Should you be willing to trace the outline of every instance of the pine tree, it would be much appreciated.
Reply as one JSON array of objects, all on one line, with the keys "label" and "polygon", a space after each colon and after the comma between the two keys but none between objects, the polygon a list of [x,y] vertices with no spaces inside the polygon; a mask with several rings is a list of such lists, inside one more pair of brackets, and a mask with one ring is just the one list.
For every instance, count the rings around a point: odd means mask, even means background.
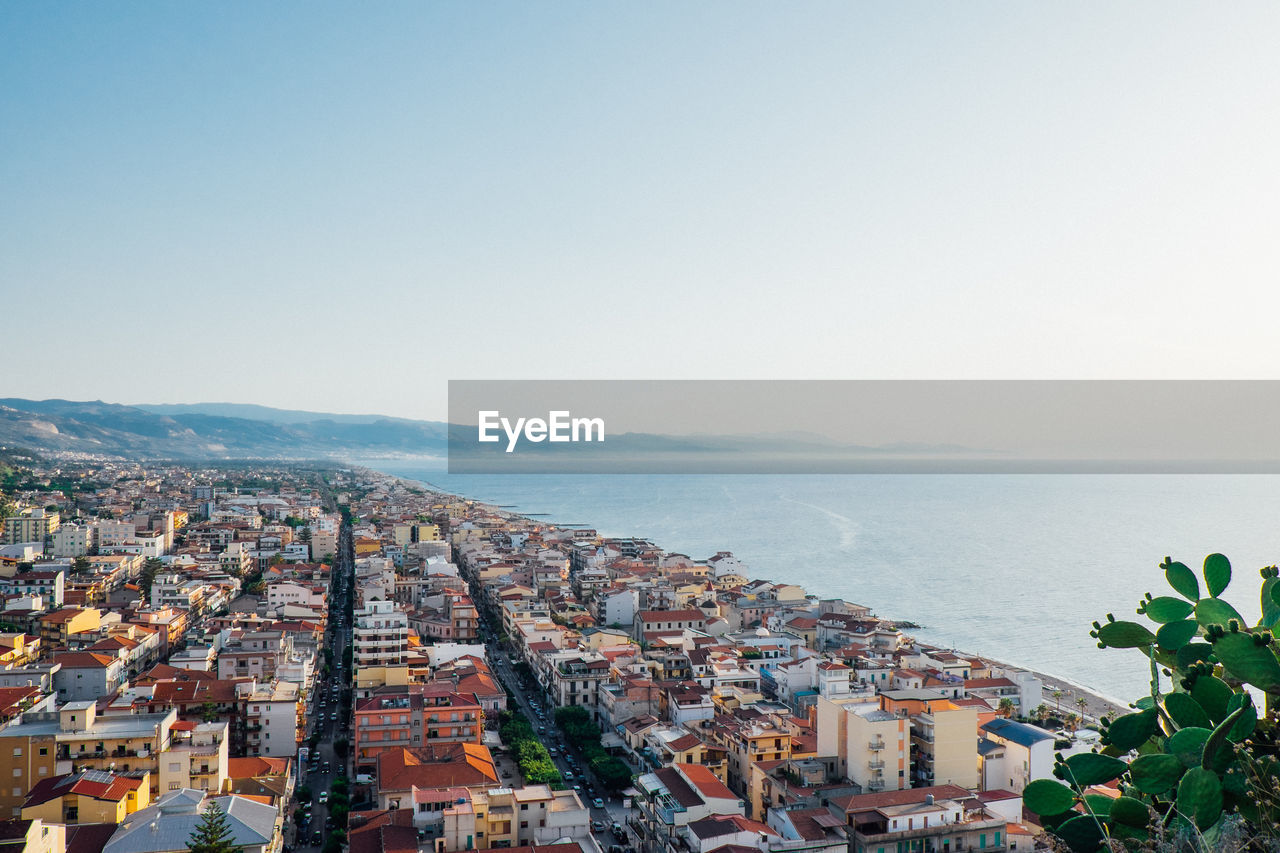
[{"label": "pine tree", "polygon": [[242,853],[242,848],[232,843],[232,835],[229,823],[224,813],[216,802],[212,802],[206,809],[195,829],[189,837],[189,853]]}]

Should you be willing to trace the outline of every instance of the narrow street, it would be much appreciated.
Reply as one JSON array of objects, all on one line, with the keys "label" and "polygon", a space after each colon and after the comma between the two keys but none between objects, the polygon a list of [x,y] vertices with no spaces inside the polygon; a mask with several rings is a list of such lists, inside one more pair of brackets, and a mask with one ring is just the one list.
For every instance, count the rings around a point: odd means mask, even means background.
[{"label": "narrow street", "polygon": [[351,718],[342,714],[342,697],[345,690],[349,696],[353,685],[352,673],[345,663],[344,655],[351,642],[351,623],[353,568],[350,528],[344,524],[340,536],[340,544],[331,576],[330,611],[325,638],[325,647],[333,650],[333,670],[326,680],[317,673],[308,711],[307,743],[315,732],[319,733],[318,749],[301,771],[298,786],[311,788],[311,818],[300,827],[293,848],[297,850],[322,848],[332,829],[346,830],[345,826],[328,827],[329,807],[321,801],[321,795],[331,796],[333,783],[340,778],[348,779],[348,797],[354,782],[348,771],[349,749],[347,759],[340,759],[334,749],[334,741],[340,739],[351,741]]}]

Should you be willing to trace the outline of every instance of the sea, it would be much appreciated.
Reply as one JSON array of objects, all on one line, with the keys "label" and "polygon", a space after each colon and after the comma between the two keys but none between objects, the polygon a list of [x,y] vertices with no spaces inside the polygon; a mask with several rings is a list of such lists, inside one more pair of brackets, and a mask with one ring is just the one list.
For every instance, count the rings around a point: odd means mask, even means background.
[{"label": "sea", "polygon": [[663,548],[701,559],[728,550],[748,564],[751,576],[800,584],[808,593],[866,604],[879,616],[921,625],[909,632],[922,640],[1042,672],[1127,704],[1148,691],[1149,663],[1138,651],[1100,649],[1089,633],[1093,622],[1107,616],[1146,621],[1134,611],[1143,594],[1171,594],[1158,564],[1168,555],[1199,571],[1205,555],[1219,551],[1231,559],[1234,582],[1224,595],[1248,620],[1258,618],[1259,568],[1280,562],[1280,476],[1187,474],[827,475],[450,475],[422,460],[376,459],[358,464],[556,523],[588,525],[605,535],[647,537]]}]

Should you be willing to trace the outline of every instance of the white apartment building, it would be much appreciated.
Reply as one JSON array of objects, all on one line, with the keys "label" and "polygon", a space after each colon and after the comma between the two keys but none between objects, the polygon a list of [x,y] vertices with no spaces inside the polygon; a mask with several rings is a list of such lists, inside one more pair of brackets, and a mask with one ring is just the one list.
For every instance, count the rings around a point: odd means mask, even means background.
[{"label": "white apartment building", "polygon": [[87,555],[94,543],[94,529],[89,525],[63,524],[53,533],[53,557],[73,558]]},{"label": "white apartment building", "polygon": [[394,601],[371,601],[366,607],[354,611],[353,640],[354,663],[356,667],[406,664],[408,657],[408,618],[406,613],[400,610]]}]

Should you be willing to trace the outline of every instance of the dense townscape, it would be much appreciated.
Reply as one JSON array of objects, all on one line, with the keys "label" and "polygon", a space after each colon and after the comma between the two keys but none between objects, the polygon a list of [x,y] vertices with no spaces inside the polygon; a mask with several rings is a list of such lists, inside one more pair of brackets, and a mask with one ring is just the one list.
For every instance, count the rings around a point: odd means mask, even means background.
[{"label": "dense townscape", "polygon": [[548,523],[368,470],[261,463],[213,467],[80,460],[11,462],[4,470],[0,559],[0,809],[4,850],[140,853],[198,850],[436,853],[505,848],[541,853],[837,853],[1031,849],[1041,842],[1020,795],[1031,781],[1050,777],[1056,752],[1088,749],[1097,712],[1083,697],[1074,708],[1033,673],[918,642],[862,605],[814,596],[793,583],[758,579],[729,551],[701,559],[665,551],[653,542]]}]

